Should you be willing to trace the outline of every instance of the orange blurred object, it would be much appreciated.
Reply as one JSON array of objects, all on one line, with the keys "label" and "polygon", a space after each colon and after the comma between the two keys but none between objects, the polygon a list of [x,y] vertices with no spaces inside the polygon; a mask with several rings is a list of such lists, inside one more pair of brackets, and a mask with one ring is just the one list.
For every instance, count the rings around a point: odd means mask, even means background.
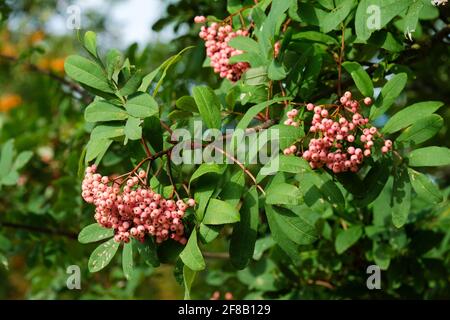
[{"label": "orange blurred object", "polygon": [[0,96],[0,112],[6,112],[22,104],[22,99],[19,95],[13,94],[7,94]]},{"label": "orange blurred object", "polygon": [[29,40],[32,44],[35,44],[45,39],[45,33],[43,31],[39,30],[30,35]]},{"label": "orange blurred object", "polygon": [[16,57],[18,52],[17,51],[16,47],[9,43],[5,43],[1,46],[0,47],[0,54],[11,57]]},{"label": "orange blurred object", "polygon": [[55,58],[57,59],[52,59],[50,63],[50,69],[55,72],[59,73],[63,73],[64,71],[64,66],[65,58]]}]

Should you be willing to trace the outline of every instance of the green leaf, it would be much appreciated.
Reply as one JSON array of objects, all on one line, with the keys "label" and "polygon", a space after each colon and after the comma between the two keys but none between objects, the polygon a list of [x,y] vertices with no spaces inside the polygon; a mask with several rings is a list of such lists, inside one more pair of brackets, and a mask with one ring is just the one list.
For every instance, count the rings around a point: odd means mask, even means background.
[{"label": "green leaf", "polygon": [[395,172],[394,179],[392,194],[391,198],[392,220],[395,227],[399,228],[403,226],[407,221],[411,206],[411,184],[409,180],[408,172],[406,166],[398,167]]},{"label": "green leaf", "polygon": [[200,238],[203,243],[209,243],[216,239],[219,235],[223,227],[223,225],[208,225],[201,223],[199,229],[199,234]]},{"label": "green leaf", "polygon": [[339,232],[336,238],[335,243],[336,253],[341,254],[344,252],[356,243],[361,237],[363,233],[363,229],[362,227],[358,225],[359,226],[354,226],[347,229],[348,230],[343,230]]},{"label": "green leaf", "polygon": [[299,187],[303,194],[305,201],[307,204],[311,201],[315,202],[318,200],[322,201],[326,201],[332,205],[335,208],[339,210],[344,210],[345,206],[345,199],[340,189],[329,175],[325,172],[319,173],[316,171],[312,172],[303,173],[299,178],[300,183]]},{"label": "green leaf", "polygon": [[267,68],[266,66],[258,66],[260,67],[256,67],[248,69],[243,75],[242,79],[245,85],[256,86],[261,85],[266,83],[268,79],[268,75]]},{"label": "green leaf", "polygon": [[18,155],[14,161],[13,166],[12,165],[13,170],[19,170],[25,166],[33,156],[33,152],[29,151],[23,151]]},{"label": "green leaf", "polygon": [[279,143],[279,147],[281,151],[289,147],[297,142],[304,137],[304,130],[299,127],[289,126],[282,124],[271,126],[270,131],[271,138],[275,138],[274,133],[278,134]]},{"label": "green leaf", "polygon": [[267,63],[266,62],[262,57],[254,53],[246,52],[244,52],[244,53],[230,57],[228,61],[229,64],[234,64],[240,62],[245,62],[249,63],[252,67],[258,67],[263,66]]},{"label": "green leaf", "polygon": [[380,95],[379,95],[371,109],[370,115],[370,119],[375,119],[383,114],[388,110],[398,97],[403,90],[407,82],[407,73],[401,73],[397,74],[388,81],[382,89]]},{"label": "green leaf", "polygon": [[140,125],[142,121],[138,118],[137,118],[130,116],[127,121],[124,130],[124,132],[127,138],[131,140],[139,140],[142,136],[142,128]]},{"label": "green leaf", "polygon": [[120,137],[124,135],[124,127],[120,125],[98,125],[92,130],[91,135],[91,140],[108,139]]},{"label": "green leaf", "polygon": [[440,166],[445,166],[450,165],[450,149],[444,147],[430,146],[432,147],[427,147],[414,150],[409,154],[409,165],[413,167]]},{"label": "green leaf", "polygon": [[363,0],[359,2],[355,18],[355,29],[358,40],[365,41],[370,38],[371,34],[387,25],[391,20],[409,7],[412,1],[408,0]]},{"label": "green leaf", "polygon": [[192,270],[188,267],[185,265],[183,268],[183,279],[185,291],[184,298],[184,300],[190,300],[190,294],[191,288],[196,276],[197,272]]},{"label": "green leaf", "polygon": [[277,80],[281,80],[287,77],[287,72],[284,67],[282,63],[275,59],[273,59],[270,64],[268,70],[268,75],[269,79],[277,81]]},{"label": "green leaf", "polygon": [[408,168],[408,172],[411,184],[415,192],[427,202],[435,204],[441,202],[443,198],[442,194],[437,186],[425,175],[410,168]]},{"label": "green leaf", "polygon": [[420,102],[403,109],[392,116],[383,128],[381,132],[388,134],[396,132],[413,124],[424,117],[433,113],[445,104],[441,102],[437,101],[429,101],[427,102]]},{"label": "green leaf", "polygon": [[113,237],[114,233],[113,229],[108,229],[101,226],[97,223],[94,223],[83,228],[79,234],[78,237],[78,241],[83,244],[85,244],[95,242],[109,238]]},{"label": "green leaf", "polygon": [[110,93],[114,93],[114,90],[110,86],[105,73],[99,65],[92,61],[83,57],[75,55],[71,55],[66,59],[65,64],[65,71],[67,75],[76,81],[103,92]]},{"label": "green leaf", "polygon": [[146,93],[140,93],[128,99],[127,103],[126,103],[125,107],[129,115],[136,118],[144,118],[153,116],[158,114],[159,110],[158,105],[156,101],[153,97]]},{"label": "green leaf", "polygon": [[10,171],[8,174],[1,179],[0,180],[0,185],[12,186],[17,184],[17,183],[19,179],[19,173],[16,171]]},{"label": "green leaf", "polygon": [[391,260],[390,252],[389,251],[390,247],[389,244],[381,243],[380,244],[376,241],[373,241],[373,248],[372,250],[375,263],[379,266],[381,270],[387,270],[390,264]]},{"label": "green leaf", "polygon": [[205,224],[217,225],[234,223],[240,221],[240,215],[238,210],[227,202],[216,199],[210,199],[209,203],[206,209],[206,211],[202,222]]},{"label": "green leaf", "polygon": [[[122,264],[123,272],[127,280],[129,280],[132,278],[134,270],[133,251],[133,246],[132,242],[128,242],[130,243],[125,243],[123,247],[122,258]],[[132,241],[137,241],[133,239],[132,239]]]},{"label": "green leaf", "polygon": [[198,86],[193,88],[193,96],[198,107],[200,115],[207,126],[212,129],[220,129],[221,125],[221,113],[220,115],[221,106],[220,102],[218,98],[212,89],[206,86]]},{"label": "green leaf", "polygon": [[191,49],[195,47],[191,46],[185,48],[175,55],[169,58],[160,65],[159,67],[148,74],[143,78],[141,85],[137,91],[146,92],[158,74],[162,71],[163,73],[160,78],[155,88],[153,95],[154,97],[158,91],[160,86],[166,75],[169,68],[174,64],[180,60],[182,54]]},{"label": "green leaf", "polygon": [[275,34],[277,33],[280,22],[284,20],[285,15],[284,13],[289,9],[290,5],[290,1],[282,0],[272,0],[272,5],[269,14],[258,32],[261,34],[261,37],[257,37],[262,44],[265,49],[267,49],[267,44],[271,43],[273,44],[275,38]]},{"label": "green leaf", "polygon": [[444,123],[443,118],[436,114],[432,114],[421,119],[410,127],[403,131],[401,135],[395,141],[402,142],[407,141],[415,144],[419,144],[426,141],[434,136],[442,127]]},{"label": "green leaf", "polygon": [[97,51],[97,43],[96,34],[92,31],[87,31],[84,36],[84,45],[87,50],[95,57],[97,57],[98,56]]},{"label": "green leaf", "polygon": [[92,253],[89,259],[88,266],[90,272],[97,272],[101,270],[107,266],[115,255],[119,247],[119,243],[114,241],[114,239],[110,239],[110,240],[102,244],[95,249]]},{"label": "green leaf", "polygon": [[266,293],[273,291],[277,291],[283,286],[278,284],[277,273],[278,269],[273,260],[268,259],[264,259],[251,264],[245,269],[237,272],[237,277],[241,283],[242,283],[247,287],[249,291],[253,291],[257,290]]},{"label": "green leaf", "polygon": [[297,174],[311,171],[311,167],[307,161],[300,157],[293,156],[279,155],[264,166],[261,170],[257,177],[258,184],[264,177],[268,175],[272,175],[278,172],[282,172],[291,173]]},{"label": "green leaf", "polygon": [[119,91],[121,96],[127,96],[137,92],[141,84],[142,80],[142,76],[139,71],[136,71],[130,78],[123,87]]},{"label": "green leaf", "polygon": [[342,65],[345,69],[352,77],[357,87],[362,94],[367,97],[373,97],[374,92],[373,88],[373,84],[371,79],[367,73],[359,63],[355,62],[344,62]]},{"label": "green leaf", "polygon": [[201,222],[203,220],[204,214],[206,210],[207,205],[216,188],[214,185],[203,185],[196,187],[194,198],[197,204],[195,212],[195,214],[197,221]]},{"label": "green leaf", "polygon": [[279,155],[279,167],[278,171],[281,172],[293,173],[297,174],[312,170],[308,163],[307,161],[302,158],[283,155]]},{"label": "green leaf", "polygon": [[266,192],[266,204],[291,205],[297,205],[303,202],[303,198],[302,193],[299,188],[293,185],[286,183],[276,183],[278,184],[271,185]]},{"label": "green leaf", "polygon": [[228,43],[231,47],[247,52],[252,52],[258,54],[260,53],[260,49],[258,43],[250,37],[238,36],[229,41]]},{"label": "green leaf", "polygon": [[85,158],[86,162],[89,162],[95,159],[106,152],[109,148],[112,143],[112,140],[106,139],[95,139],[91,138],[87,145],[86,150]]},{"label": "green leaf", "polygon": [[278,245],[294,262],[300,262],[299,252],[299,248],[297,244],[289,238],[281,227],[281,225],[276,218],[277,213],[275,212],[274,207],[270,205],[266,205],[265,210],[270,230],[272,236],[274,240]]},{"label": "green leaf", "polygon": [[249,109],[247,110],[245,114],[242,118],[237,125],[235,130],[245,130],[253,119],[258,113],[262,111],[266,108],[276,103],[278,103],[284,101],[288,101],[292,99],[288,97],[279,97],[281,98],[277,98],[267,101],[263,102],[253,106]]},{"label": "green leaf", "polygon": [[273,206],[272,212],[275,220],[282,231],[290,240],[297,244],[302,245],[310,244],[317,240],[317,231],[314,225],[304,217],[297,214],[287,209],[281,207]]},{"label": "green leaf", "polygon": [[193,97],[189,96],[183,96],[176,101],[176,104],[177,108],[187,112],[198,113],[199,111],[197,106]]},{"label": "green leaf", "polygon": [[409,7],[407,13],[404,20],[404,32],[407,37],[411,39],[412,38],[411,34],[415,32],[419,21],[419,16],[420,12],[424,6],[424,5],[423,1],[417,0],[415,0]]},{"label": "green leaf", "polygon": [[355,0],[344,0],[339,3],[333,10],[325,15],[322,19],[320,23],[321,30],[323,33],[327,33],[337,28],[342,21],[347,17],[355,5]]},{"label": "green leaf", "polygon": [[239,270],[244,269],[250,261],[253,255],[257,233],[259,218],[258,193],[255,186],[245,195],[240,212],[240,222],[235,225],[233,229],[233,233],[231,237],[229,251],[232,264]]},{"label": "green leaf", "polygon": [[366,175],[363,181],[359,184],[354,184],[354,187],[359,189],[357,194],[355,196],[355,203],[360,207],[366,207],[376,199],[383,189],[387,182],[390,174],[390,165],[388,160],[382,160],[374,163],[372,167]]},{"label": "green leaf", "polygon": [[115,80],[117,81],[117,76],[120,69],[122,65],[122,55],[119,51],[115,49],[110,49],[107,54],[106,61],[107,76],[109,80],[116,78]]},{"label": "green leaf", "polygon": [[149,117],[144,119],[143,128],[143,137],[149,142],[156,152],[162,151],[164,146],[163,145],[163,132],[159,118],[155,116],[151,117]]},{"label": "green leaf", "polygon": [[3,146],[1,150],[0,159],[0,179],[5,176],[9,173],[13,165],[14,149],[14,141],[10,138]]},{"label": "green leaf", "polygon": [[147,237],[143,243],[139,241],[133,241],[133,244],[136,248],[139,254],[146,264],[155,268],[160,266],[160,264],[157,253],[156,249],[156,245],[153,239],[154,238],[151,238]]},{"label": "green leaf", "polygon": [[[301,78],[301,83],[299,92],[301,97],[304,99],[309,99],[312,95],[317,85],[317,80],[320,74],[322,68],[323,60],[322,55],[314,51],[312,55],[308,56],[305,65]],[[297,86],[297,83],[294,82],[293,86]],[[303,69],[303,65],[299,68]]]},{"label": "green leaf", "polygon": [[253,257],[254,260],[260,260],[263,255],[265,251],[269,249],[275,245],[275,241],[270,235],[263,238],[256,240]]},{"label": "green leaf", "polygon": [[229,179],[227,179],[227,183],[224,185],[222,190],[220,194],[220,199],[225,201],[234,206],[238,205],[244,193],[245,179],[245,175],[244,171],[239,168],[232,173]]},{"label": "green leaf", "polygon": [[114,121],[118,121],[127,119],[128,115],[125,110],[106,101],[94,101],[86,108],[84,116],[87,122],[95,122]]},{"label": "green leaf", "polygon": [[205,163],[200,165],[197,169],[192,175],[190,179],[189,184],[190,184],[197,179],[202,176],[206,174],[212,173],[219,174],[219,175],[224,173],[225,167],[212,163],[214,164],[212,164]]},{"label": "green leaf", "polygon": [[314,31],[301,31],[303,32],[299,32],[295,33],[292,37],[292,40],[306,40],[314,42],[324,43],[324,44],[337,46],[339,43],[335,38],[320,32]]},{"label": "green leaf", "polygon": [[185,248],[183,250],[180,254],[180,257],[184,264],[194,271],[198,271],[202,270],[206,267],[204,259],[198,245],[197,236],[197,232],[195,228],[191,234]]}]

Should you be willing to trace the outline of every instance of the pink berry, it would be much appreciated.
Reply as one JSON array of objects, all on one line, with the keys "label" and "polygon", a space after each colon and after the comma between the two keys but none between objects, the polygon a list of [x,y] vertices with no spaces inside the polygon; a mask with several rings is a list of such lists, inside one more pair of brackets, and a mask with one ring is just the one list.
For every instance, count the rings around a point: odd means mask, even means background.
[{"label": "pink berry", "polygon": [[206,18],[203,16],[197,16],[194,18],[194,22],[198,24],[203,23],[207,22],[206,21]]}]

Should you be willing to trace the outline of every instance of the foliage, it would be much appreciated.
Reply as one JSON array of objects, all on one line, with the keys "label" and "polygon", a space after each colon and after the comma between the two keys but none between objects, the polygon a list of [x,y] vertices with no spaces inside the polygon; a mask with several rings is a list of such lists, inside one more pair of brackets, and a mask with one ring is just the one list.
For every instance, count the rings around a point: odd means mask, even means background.
[{"label": "foliage", "polygon": [[[60,256],[64,261],[79,260],[92,272],[127,279],[128,294],[144,282],[143,277],[170,267],[186,298],[209,298],[213,290],[231,291],[236,298],[258,299],[363,298],[449,298],[448,167],[450,163],[447,134],[448,76],[448,19],[444,13],[448,8],[435,8],[427,0],[407,1],[297,1],[291,0],[227,1],[228,17],[219,16],[222,2],[183,0],[168,6],[168,16],[156,22],[154,30],[176,20],[176,27],[189,22],[189,32],[175,41],[178,52],[158,66],[150,66],[139,54],[111,49],[103,53],[98,46],[96,33],[89,31],[81,38],[84,55],[70,55],[65,61],[64,85],[49,82],[28,101],[52,99],[51,112],[45,112],[42,105],[30,114],[22,107],[14,109],[4,121],[1,140],[0,181],[13,195],[0,203],[8,212],[0,220],[0,264],[7,266],[9,257],[29,250],[36,266],[30,273],[46,273],[37,266],[56,265]],[[327,169],[313,169],[300,157],[283,155],[277,150],[279,166],[267,176],[268,165],[251,163],[249,158],[239,161],[220,148],[214,150],[224,159],[232,160],[224,164],[178,164],[169,159],[174,146],[171,133],[178,128],[195,133],[194,120],[201,120],[206,128],[224,130],[232,128],[252,131],[259,136],[278,129],[281,150],[295,143],[300,151],[308,147],[310,117],[305,104],[334,105],[343,92],[351,90],[358,99],[373,98],[374,104],[363,111],[385,138],[394,141],[393,151],[385,155],[375,153],[366,159],[358,173],[334,173]],[[133,239],[128,243],[115,243],[112,231],[93,223],[94,207],[81,202],[79,186],[85,167],[93,162],[107,175],[126,173],[131,177],[145,162],[151,177],[149,185],[165,197],[194,198],[197,205],[183,219],[188,240],[185,247],[170,240],[158,245],[150,236],[143,242]],[[216,22],[251,31],[249,37],[236,37],[228,44],[244,53],[232,57],[229,63],[246,62],[251,66],[238,81],[220,80],[210,69],[202,46],[194,36],[201,28],[191,23],[197,12],[207,15],[208,23]],[[29,249],[35,235],[25,233],[14,237],[8,228],[19,227],[24,220],[27,225],[44,224],[50,228],[39,229],[53,239]],[[382,290],[368,291],[366,268],[374,263],[382,269]],[[371,17],[367,7],[380,3],[382,12],[379,29],[370,29],[367,22]],[[108,297],[122,297],[124,293],[114,287],[110,294],[97,283],[85,297],[104,294]],[[286,111],[299,109],[301,124],[298,128],[284,125]],[[92,251],[88,263],[85,249],[69,240],[58,239],[58,234],[75,238],[84,244],[103,241],[87,248]],[[31,153],[24,151],[15,157],[11,137],[15,137],[18,150],[33,150],[41,157],[30,161]],[[21,169],[33,183],[14,187]],[[64,285],[61,274],[55,292],[61,298]],[[41,148],[42,140],[51,145],[52,157]],[[240,145],[232,135],[233,148]],[[430,69],[436,60],[442,64]]]}]

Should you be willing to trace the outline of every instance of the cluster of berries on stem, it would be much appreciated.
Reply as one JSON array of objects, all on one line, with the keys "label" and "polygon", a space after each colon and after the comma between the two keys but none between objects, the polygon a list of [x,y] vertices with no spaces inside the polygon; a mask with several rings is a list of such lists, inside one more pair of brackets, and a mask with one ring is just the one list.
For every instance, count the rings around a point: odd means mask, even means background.
[{"label": "cluster of berries on stem", "polygon": [[186,203],[182,200],[175,201],[171,199],[165,199],[162,195],[155,192],[150,188],[146,186],[146,172],[142,170],[125,180],[113,179],[96,173],[96,166],[92,165],[86,169],[84,179],[82,183],[82,197],[88,203],[95,205],[95,219],[102,227],[114,229],[115,233],[114,239],[118,242],[129,242],[132,237],[143,242],[146,235],[154,236],[157,243],[161,243],[169,238],[186,245],[187,240],[184,234],[184,226],[182,220],[188,207],[193,207],[196,201],[189,199]]},{"label": "cluster of berries on stem", "polygon": [[[369,124],[369,119],[364,117],[360,111],[361,102],[353,99],[351,92],[348,91],[339,99],[340,105],[328,105],[316,106],[310,102],[306,106],[307,111],[314,112],[309,130],[314,137],[310,139],[308,149],[303,152],[298,152],[296,144],[284,149],[284,155],[298,154],[308,161],[312,169],[325,167],[331,170],[335,173],[348,172],[346,171],[357,172],[361,166],[365,157],[371,157],[375,144],[381,145],[381,151],[384,155],[392,149],[392,141],[383,139],[377,128]],[[298,117],[299,113],[297,108],[287,112],[287,119],[283,124],[293,126],[299,126],[299,122]],[[371,97],[366,97],[362,102],[365,106],[369,106],[373,103]]]},{"label": "cluster of berries on stem", "polygon": [[[214,21],[210,26],[202,26],[199,35],[205,42],[207,56],[211,59],[210,65],[214,68],[214,72],[219,74],[221,78],[226,78],[234,83],[239,80],[244,72],[251,66],[245,62],[239,62],[231,64],[229,60],[231,57],[242,54],[244,51],[233,48],[229,44],[230,40],[238,36],[249,36],[249,31],[240,29],[234,32],[231,25],[220,25]],[[203,16],[197,16],[194,20],[195,23],[204,24],[207,19]]]}]

